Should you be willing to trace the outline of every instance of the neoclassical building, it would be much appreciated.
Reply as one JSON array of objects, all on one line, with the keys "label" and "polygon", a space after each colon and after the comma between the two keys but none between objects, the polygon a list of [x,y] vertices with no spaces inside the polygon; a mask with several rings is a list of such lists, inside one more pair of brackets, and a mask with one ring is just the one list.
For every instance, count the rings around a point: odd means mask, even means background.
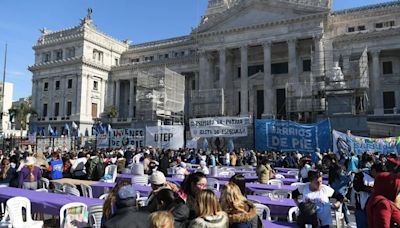
[{"label": "neoclassical building", "polygon": [[[185,36],[145,43],[130,45],[128,41],[119,41],[99,31],[93,24],[90,11],[78,26],[54,32],[43,29],[41,36],[33,47],[35,54],[35,63],[29,68],[33,75],[33,105],[39,113],[34,121],[43,128],[49,124],[60,129],[67,123],[74,121],[79,124],[81,133],[90,129],[100,117],[118,127],[135,127],[147,121],[156,121],[155,124],[168,123],[179,121],[185,122],[192,117],[227,116],[251,116],[255,118],[276,118],[290,119],[302,122],[313,122],[323,118],[342,116],[336,123],[336,128],[351,128],[354,116],[372,122],[391,124],[400,124],[400,5],[398,1],[338,11],[332,11],[330,0],[209,0],[207,9],[199,25]],[[161,70],[176,73],[185,76],[184,96],[184,120],[174,119],[176,112],[154,110],[151,120],[145,115],[138,115],[138,76]],[[107,118],[110,108],[116,109],[118,115]]]}]

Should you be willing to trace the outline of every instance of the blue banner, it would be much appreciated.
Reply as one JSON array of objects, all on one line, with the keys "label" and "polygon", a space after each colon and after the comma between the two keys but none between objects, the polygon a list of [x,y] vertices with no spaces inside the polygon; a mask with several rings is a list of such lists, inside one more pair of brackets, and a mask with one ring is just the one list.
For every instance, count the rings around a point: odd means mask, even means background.
[{"label": "blue banner", "polygon": [[300,124],[292,121],[280,120],[262,119],[260,120],[256,120],[256,150],[297,151],[305,153],[308,152],[315,152],[316,148],[320,148],[321,152],[326,151],[331,148],[331,128],[329,120],[325,120],[315,124]]},{"label": "blue banner", "polygon": [[392,152],[399,153],[400,151],[400,137],[376,138],[369,138],[365,137],[355,136],[351,134],[347,134],[334,130],[333,131],[333,151],[336,153],[348,155],[352,152],[356,154],[361,154],[365,152],[377,152],[385,154],[392,153]]}]

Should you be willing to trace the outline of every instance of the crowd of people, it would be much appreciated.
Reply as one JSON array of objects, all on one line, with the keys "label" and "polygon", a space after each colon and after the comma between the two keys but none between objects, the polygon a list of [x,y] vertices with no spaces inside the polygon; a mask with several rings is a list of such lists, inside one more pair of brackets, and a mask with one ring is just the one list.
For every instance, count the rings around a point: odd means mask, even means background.
[{"label": "crowd of people", "polygon": [[[278,177],[275,167],[298,168],[298,180],[303,183],[292,193],[292,197],[298,206],[300,213],[296,222],[303,227],[308,223],[315,227],[328,227],[333,224],[331,210],[342,210],[346,224],[350,224],[349,211],[354,211],[357,227],[363,228],[388,227],[398,227],[400,223],[400,161],[396,153],[386,155],[368,152],[359,155],[352,153],[348,154],[327,152],[321,153],[318,149],[314,153],[304,154],[297,152],[278,152],[274,151],[264,152],[241,149],[233,152],[192,150],[163,150],[155,148],[98,150],[94,149],[82,149],[76,152],[67,152],[48,148],[50,150],[33,152],[28,149],[24,151],[16,149],[8,153],[0,152],[0,186],[8,186],[34,190],[38,188],[40,178],[44,177],[53,180],[64,178],[99,181],[111,178],[105,171],[105,167],[112,164],[116,165],[119,173],[130,172],[133,165],[140,164],[143,168],[143,174],[147,176],[152,189],[144,208],[136,200],[137,194],[129,182],[119,181],[109,193],[104,203],[102,223],[103,227],[201,227],[262,227],[262,223],[256,212],[255,206],[246,196],[252,193],[246,188],[245,177],[241,174],[235,174],[221,189],[220,193],[207,189],[207,176],[215,166],[255,166],[259,184],[266,184],[271,179]],[[183,179],[181,186],[165,181],[172,168],[175,177]],[[189,172],[186,164],[195,164],[199,167],[193,172]],[[324,184],[323,178],[327,176],[328,184]]]}]

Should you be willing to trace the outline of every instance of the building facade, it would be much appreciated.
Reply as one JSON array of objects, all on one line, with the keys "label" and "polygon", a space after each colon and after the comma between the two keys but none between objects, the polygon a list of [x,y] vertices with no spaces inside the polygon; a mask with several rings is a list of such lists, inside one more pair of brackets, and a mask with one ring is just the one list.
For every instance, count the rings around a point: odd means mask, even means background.
[{"label": "building facade", "polygon": [[0,101],[1,119],[0,130],[1,134],[5,136],[9,136],[12,132],[10,132],[12,128],[10,119],[9,110],[12,106],[13,92],[13,84],[11,83],[5,82],[4,84],[0,82]]},{"label": "building facade", "polygon": [[396,124],[400,123],[400,35],[400,5],[398,1],[333,12],[330,0],[209,0],[207,9],[199,25],[186,36],[134,45],[119,41],[97,30],[91,20],[91,13],[76,27],[56,32],[43,29],[42,34],[35,46],[35,64],[29,67],[33,75],[33,105],[39,113],[35,121],[42,126],[52,125],[60,127],[73,121],[79,124],[81,133],[87,130],[111,107],[116,108],[118,114],[110,122],[120,127],[134,127],[140,119],[137,115],[136,96],[137,72],[150,72],[157,68],[164,67],[185,76],[185,118],[209,116],[251,116],[255,118],[279,118],[308,122],[337,115],[362,116],[369,121]]}]

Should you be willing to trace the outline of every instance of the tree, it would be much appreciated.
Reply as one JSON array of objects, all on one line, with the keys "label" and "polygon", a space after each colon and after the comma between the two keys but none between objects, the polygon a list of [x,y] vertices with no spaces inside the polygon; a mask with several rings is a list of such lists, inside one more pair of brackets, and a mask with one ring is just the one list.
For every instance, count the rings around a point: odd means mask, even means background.
[{"label": "tree", "polygon": [[112,105],[113,106],[108,106],[107,109],[106,113],[108,118],[116,118],[118,115],[118,111],[117,107]]},{"label": "tree", "polygon": [[15,122],[19,124],[20,125],[21,135],[21,139],[22,137],[22,132],[27,129],[28,119],[30,115],[32,115],[37,114],[36,110],[30,106],[30,100],[28,97],[28,100],[24,102],[19,103],[16,107],[14,107],[11,109],[9,109],[10,116],[14,117],[15,118]]}]

